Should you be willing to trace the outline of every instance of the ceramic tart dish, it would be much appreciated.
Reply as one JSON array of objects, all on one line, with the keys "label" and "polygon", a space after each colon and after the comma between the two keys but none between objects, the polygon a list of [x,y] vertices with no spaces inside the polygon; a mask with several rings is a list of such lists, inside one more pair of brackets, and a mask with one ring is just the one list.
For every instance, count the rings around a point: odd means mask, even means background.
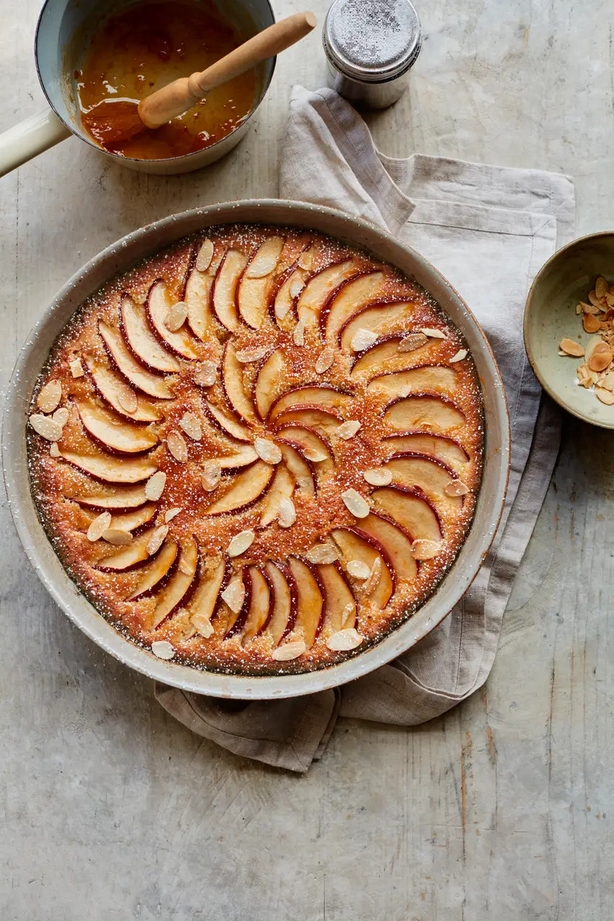
[{"label": "ceramic tart dish", "polygon": [[[114,273],[84,272],[89,285],[67,313],[28,368],[28,393],[22,399],[20,445],[29,469],[28,506],[47,535],[62,577],[62,607],[86,612],[95,639],[110,628],[122,644],[122,657],[151,675],[161,667],[181,687],[188,672],[192,688],[235,696],[272,696],[302,692],[353,678],[363,670],[351,667],[371,657],[372,668],[396,654],[391,639],[406,630],[405,648],[421,637],[413,626],[429,604],[434,612],[420,627],[425,633],[450,610],[449,598],[437,605],[454,571],[461,592],[477,569],[499,518],[507,474],[507,418],[496,367],[470,315],[462,308],[456,317],[385,244],[392,242],[369,227],[320,209],[280,203],[244,204],[181,216],[131,236]],[[493,376],[496,413],[488,403],[480,360]],[[14,457],[14,438],[5,438],[5,459]],[[482,508],[487,520],[470,544]],[[494,487],[487,509],[481,493]],[[63,590],[72,586],[69,606]]]}]

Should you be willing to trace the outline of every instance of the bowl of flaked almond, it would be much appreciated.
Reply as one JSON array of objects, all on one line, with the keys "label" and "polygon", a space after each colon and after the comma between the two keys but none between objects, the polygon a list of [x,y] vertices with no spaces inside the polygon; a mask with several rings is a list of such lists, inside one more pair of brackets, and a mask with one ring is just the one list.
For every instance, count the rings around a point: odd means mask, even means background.
[{"label": "bowl of flaked almond", "polygon": [[567,411],[592,424],[614,429],[614,232],[603,232],[580,238],[558,251],[542,268],[536,277],[528,295],[524,317],[524,336],[527,353],[535,374],[546,391]]}]

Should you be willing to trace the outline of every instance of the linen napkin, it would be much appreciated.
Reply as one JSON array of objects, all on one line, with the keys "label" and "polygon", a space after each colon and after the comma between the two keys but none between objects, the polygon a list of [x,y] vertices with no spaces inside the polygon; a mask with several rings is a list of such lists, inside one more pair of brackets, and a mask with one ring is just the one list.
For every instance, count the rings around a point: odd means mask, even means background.
[{"label": "linen napkin", "polygon": [[552,253],[573,236],[575,207],[573,182],[563,175],[536,170],[504,168],[416,154],[404,160],[387,158],[377,150],[366,124],[351,106],[329,89],[312,92],[296,86],[292,94],[287,133],[281,156],[280,196],[338,208],[388,230],[431,261],[467,301],[490,340],[502,373],[511,416],[512,440],[511,476],[503,518],[493,547],[472,586],[446,619],[419,644],[391,664],[342,687],[299,698],[272,702],[236,702],[209,698],[158,685],[155,693],[162,706],[189,728],[240,755],[298,772],[304,772],[321,755],[339,715],[412,727],[440,715],[483,685],[493,664],[502,619],[516,571],[532,533],[552,473],[560,441],[559,409],[544,396],[526,360],[522,337],[522,313],[527,291],[536,272]]}]

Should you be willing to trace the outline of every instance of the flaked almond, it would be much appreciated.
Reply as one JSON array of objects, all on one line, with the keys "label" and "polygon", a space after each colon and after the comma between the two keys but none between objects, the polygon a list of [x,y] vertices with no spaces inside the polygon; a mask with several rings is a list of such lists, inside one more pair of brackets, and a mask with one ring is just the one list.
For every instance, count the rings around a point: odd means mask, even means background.
[{"label": "flaked almond", "polygon": [[167,536],[169,531],[168,525],[160,525],[154,529],[146,545],[147,552],[151,557],[159,550]]},{"label": "flaked almond", "polygon": [[29,423],[37,434],[49,441],[56,442],[61,438],[62,434],[63,426],[53,419],[47,416],[40,414],[33,414],[29,419]]},{"label": "flaked almond", "polygon": [[307,271],[311,271],[315,265],[315,252],[313,248],[309,248],[301,253],[297,261],[297,265],[301,268]]},{"label": "flaked almond", "polygon": [[56,458],[62,456],[58,446],[57,442],[52,442],[50,446],[49,452],[50,456]]},{"label": "flaked almond", "polygon": [[603,341],[599,335],[593,335],[587,343],[585,347],[585,364],[589,362],[592,356],[594,351],[599,347],[604,345]]},{"label": "flaked almond", "polygon": [[610,308],[614,308],[614,294],[609,292],[606,296],[606,303],[609,309]]},{"label": "flaked almond", "polygon": [[244,274],[249,278],[261,278],[270,275],[275,269],[280,257],[284,242],[282,238],[273,236],[268,238],[260,247],[246,269]]},{"label": "flaked almond", "polygon": [[53,412],[58,406],[62,398],[62,387],[60,381],[56,380],[51,380],[41,389],[37,397],[37,405],[42,412],[47,413]]},{"label": "flaked almond", "polygon": [[164,660],[171,660],[175,654],[175,649],[170,642],[164,640],[152,642],[151,649],[152,653],[158,658]]},{"label": "flaked almond", "polygon": [[178,567],[179,571],[186,575],[193,576],[194,570],[189,561],[182,552],[179,560]]},{"label": "flaked almond", "polygon": [[208,638],[213,635],[214,629],[210,621],[206,617],[201,614],[196,613],[190,618],[190,622],[193,627],[199,634],[205,638]]},{"label": "flaked almond", "polygon": [[171,305],[165,317],[164,324],[167,329],[172,332],[178,331],[186,321],[188,313],[188,307],[182,300]]},{"label": "flaked almond", "polygon": [[296,479],[296,485],[298,490],[312,494],[313,492],[313,478],[309,475],[299,475]]},{"label": "flaked almond", "polygon": [[322,449],[314,447],[306,447],[302,449],[303,456],[308,460],[314,463],[319,463],[329,458],[329,454]]},{"label": "flaked almond", "polygon": [[168,523],[174,519],[183,509],[179,507],[175,507],[177,508],[172,508],[166,511],[164,517],[165,522]]},{"label": "flaked almond", "polygon": [[206,238],[198,252],[195,263],[195,267],[199,272],[204,273],[209,269],[213,258],[214,250],[214,245],[212,239]]},{"label": "flaked almond", "polygon": [[363,477],[368,484],[375,486],[385,486],[390,484],[393,478],[391,470],[381,467],[379,468],[373,468],[363,472]]},{"label": "flaked almond", "polygon": [[580,302],[576,310],[578,314],[586,314],[599,315],[601,312],[601,306],[596,306],[592,304],[584,302]]},{"label": "flaked almond", "polygon": [[[305,281],[301,275],[297,273],[295,273],[290,283],[289,292],[292,299],[296,299],[300,294],[305,286]],[[284,310],[284,315],[288,311]]]},{"label": "flaked almond", "polygon": [[188,453],[187,444],[181,433],[174,431],[170,431],[167,437],[167,446],[170,453],[178,462],[183,463],[187,462],[188,458]]},{"label": "flaked almond", "polygon": [[299,657],[305,653],[307,649],[305,642],[301,640],[298,641],[288,642],[274,649],[270,657],[276,661],[290,661]]},{"label": "flaked almond", "polygon": [[115,546],[124,546],[130,544],[133,539],[133,535],[128,531],[118,528],[109,528],[102,533],[102,539],[108,543]]},{"label": "flaked almond", "polygon": [[581,302],[576,305],[576,315],[580,315],[584,312],[583,309],[583,303]]},{"label": "flaked almond", "polygon": [[466,494],[470,491],[468,485],[461,480],[457,478],[448,482],[444,488],[444,492],[447,496],[454,497],[458,497]]},{"label": "flaked almond", "polygon": [[582,357],[584,354],[584,347],[570,338],[563,338],[559,344],[560,351],[569,356],[576,357]]},{"label": "flaked almond", "polygon": [[460,349],[449,359],[449,363],[454,363],[459,362],[463,360],[467,357],[468,353],[467,349]]},{"label": "flaked almond", "polygon": [[422,347],[428,342],[428,337],[422,332],[410,334],[402,338],[398,346],[398,352],[410,352]]},{"label": "flaked almond", "polygon": [[348,560],[347,566],[347,570],[350,575],[355,578],[363,581],[369,578],[371,570],[369,566],[362,561],[356,559]]},{"label": "flaked almond", "polygon": [[443,330],[435,328],[427,327],[423,327],[419,329],[426,337],[431,338],[445,339],[447,338],[446,334]]},{"label": "flaked almond", "polygon": [[320,354],[315,364],[315,369],[316,373],[321,374],[325,373],[332,365],[334,361],[335,353],[334,349],[331,347],[326,347]]},{"label": "flaked almond", "polygon": [[202,485],[205,490],[209,492],[213,491],[219,484],[221,477],[221,466],[219,461],[212,460],[207,462],[203,465],[203,472],[201,478]]},{"label": "flaked almond", "polygon": [[134,390],[127,385],[123,383],[117,387],[117,398],[120,405],[125,412],[130,413],[135,413],[138,408],[138,397]]},{"label": "flaked almond", "polygon": [[336,549],[332,544],[328,543],[317,544],[310,548],[305,554],[306,558],[313,564],[331,564],[335,562],[339,559],[339,555]]},{"label": "flaked almond", "polygon": [[585,314],[583,321],[583,327],[586,332],[591,334],[596,332],[601,328],[601,323],[599,319],[595,316],[591,314]]},{"label": "flaked almond", "polygon": [[589,369],[594,372],[600,373],[606,369],[611,363],[613,355],[611,348],[603,341],[596,345],[592,352],[591,356],[588,360]]},{"label": "flaked almond", "polygon": [[289,497],[282,497],[279,503],[277,521],[282,528],[289,528],[296,522],[296,511],[294,503]]},{"label": "flaked almond", "polygon": [[236,576],[221,594],[222,599],[233,613],[238,614],[242,608],[245,598],[245,587],[241,578]]},{"label": "flaked almond", "polygon": [[414,558],[419,561],[425,561],[435,558],[441,550],[443,545],[441,541],[437,541],[426,539],[417,539],[412,543],[411,547]]},{"label": "flaked almond", "polygon": [[305,324],[306,326],[305,318],[301,318],[296,325],[293,331],[292,336],[294,344],[298,346],[304,346],[305,332]]},{"label": "flaked almond", "polygon": [[364,328],[359,328],[352,338],[350,345],[352,350],[355,352],[359,352],[365,350],[376,342],[378,337],[376,333],[371,330]]},{"label": "flaked almond", "polygon": [[201,363],[199,367],[195,371],[193,377],[194,382],[199,386],[207,388],[213,386],[216,382],[218,370],[216,365],[213,361],[207,360]]},{"label": "flaked almond", "polygon": [[353,438],[361,428],[361,422],[357,420],[348,420],[339,426],[336,431],[337,436],[343,440],[349,440]]},{"label": "flaked almond", "polygon": [[269,464],[276,465],[282,460],[282,453],[279,447],[272,441],[268,439],[260,437],[257,437],[254,442],[254,448],[260,459]]},{"label": "flaked almond", "polygon": [[192,440],[197,441],[201,440],[203,433],[201,421],[195,413],[187,411],[182,417],[179,422],[179,424],[182,429]]},{"label": "flaked almond", "polygon": [[597,397],[603,404],[608,405],[614,405],[614,393],[610,390],[603,387],[595,387],[595,393]]},{"label": "flaked almond", "polygon": [[614,372],[610,371],[603,376],[603,379],[600,385],[605,389],[612,391],[614,391]]},{"label": "flaked almond", "polygon": [[267,355],[270,350],[270,346],[265,345],[258,347],[251,347],[239,350],[236,353],[236,357],[239,362],[245,364],[259,361]]},{"label": "flaked almond", "polygon": [[82,362],[80,358],[76,358],[69,362],[69,367],[72,377],[76,379],[83,377],[85,373],[84,368]]},{"label": "flaked almond", "polygon": [[608,283],[604,277],[600,276],[596,279],[595,286],[595,292],[597,299],[601,298],[605,296],[609,293],[609,288]]},{"label": "flaked almond", "polygon": [[369,576],[363,587],[365,594],[369,595],[376,588],[380,581],[383,569],[383,564],[382,559],[378,554],[374,559]]},{"label": "flaked almond", "polygon": [[61,407],[56,409],[52,417],[55,422],[61,426],[64,427],[68,421],[69,417],[69,411],[67,407]]},{"label": "flaked almond", "polygon": [[363,642],[363,638],[355,628],[346,628],[334,633],[327,639],[326,644],[331,651],[348,651],[357,647]]},{"label": "flaked almond", "polygon": [[364,518],[368,516],[370,512],[370,508],[368,503],[360,494],[357,490],[350,488],[342,493],[341,497],[346,507],[351,514],[358,518]]},{"label": "flaked almond", "polygon": [[157,501],[161,496],[164,490],[166,482],[166,474],[162,471],[158,471],[150,477],[145,486],[145,497],[150,501]]},{"label": "flaked almond", "polygon": [[342,628],[345,628],[351,617],[352,621],[355,617],[356,609],[355,604],[349,603],[344,606],[341,616],[341,622]]},{"label": "flaked almond", "polygon": [[87,533],[87,539],[91,542],[96,542],[102,537],[103,533],[109,529],[111,523],[112,517],[110,512],[103,512],[94,519],[89,526]]},{"label": "flaked almond", "polygon": [[229,557],[233,558],[241,555],[249,549],[255,538],[255,534],[253,530],[247,529],[236,534],[229,543],[227,552]]}]

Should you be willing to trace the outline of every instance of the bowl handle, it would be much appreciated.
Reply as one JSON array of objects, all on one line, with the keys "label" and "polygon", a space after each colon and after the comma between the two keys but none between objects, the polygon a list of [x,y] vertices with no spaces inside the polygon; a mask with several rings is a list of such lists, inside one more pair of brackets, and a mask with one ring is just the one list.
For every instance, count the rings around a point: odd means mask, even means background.
[{"label": "bowl handle", "polygon": [[0,178],[44,151],[70,136],[71,132],[50,108],[19,123],[0,135]]}]

